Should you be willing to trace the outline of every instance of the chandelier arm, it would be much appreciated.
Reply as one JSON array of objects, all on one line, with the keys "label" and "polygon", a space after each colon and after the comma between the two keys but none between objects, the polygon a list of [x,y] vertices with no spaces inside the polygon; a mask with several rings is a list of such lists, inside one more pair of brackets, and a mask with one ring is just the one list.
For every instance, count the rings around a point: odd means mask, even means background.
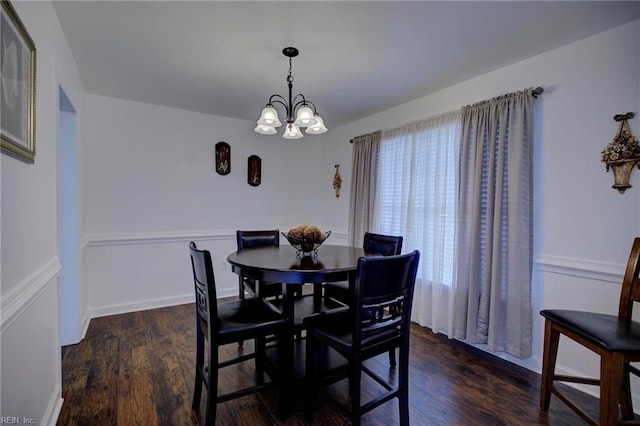
[{"label": "chandelier arm", "polygon": [[285,111],[286,116],[285,120],[287,123],[291,123],[295,120],[293,120],[290,112],[289,111],[289,106],[286,101],[282,96],[275,94],[277,95],[273,95],[269,102],[271,105],[275,103],[283,106]]},{"label": "chandelier arm", "polygon": [[278,94],[274,94],[270,96],[268,104],[272,104],[273,102],[277,102],[283,104],[287,109],[286,99],[282,96]]},{"label": "chandelier arm", "polygon": [[[303,94],[299,93],[298,95],[297,93],[293,99],[293,103],[294,101],[295,105],[299,105],[299,104],[303,103],[303,104],[307,102],[305,97]],[[300,98],[302,99],[299,101],[297,101],[299,97]]]}]

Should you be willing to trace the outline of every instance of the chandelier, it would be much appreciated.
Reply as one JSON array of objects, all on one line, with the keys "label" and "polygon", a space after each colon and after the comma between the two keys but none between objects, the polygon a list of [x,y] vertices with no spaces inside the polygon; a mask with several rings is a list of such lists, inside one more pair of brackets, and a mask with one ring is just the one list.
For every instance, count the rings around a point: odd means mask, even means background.
[{"label": "chandelier", "polygon": [[301,128],[306,128],[305,134],[321,134],[328,131],[324,124],[323,120],[317,112],[315,105],[301,94],[292,96],[293,83],[292,68],[292,58],[297,56],[299,53],[298,49],[294,47],[285,47],[282,52],[285,56],[289,58],[289,71],[286,79],[288,86],[288,99],[278,94],[271,95],[268,102],[262,112],[260,118],[254,131],[261,134],[270,135],[277,133],[275,128],[283,125],[280,121],[276,110],[273,104],[279,104],[284,107],[286,114],[286,125],[282,137],[286,139],[298,139],[304,137]]}]

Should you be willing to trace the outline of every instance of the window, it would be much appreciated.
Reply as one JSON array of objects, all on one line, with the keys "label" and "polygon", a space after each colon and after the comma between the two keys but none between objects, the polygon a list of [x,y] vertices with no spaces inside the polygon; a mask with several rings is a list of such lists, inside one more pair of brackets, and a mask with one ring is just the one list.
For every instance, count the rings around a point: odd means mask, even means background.
[{"label": "window", "polygon": [[376,197],[374,211],[374,226],[377,232],[404,236],[403,251],[418,249],[422,252],[419,280],[423,282],[451,286],[453,281],[457,186],[457,153],[460,135],[460,115],[456,112],[410,124],[383,134],[378,157]]}]

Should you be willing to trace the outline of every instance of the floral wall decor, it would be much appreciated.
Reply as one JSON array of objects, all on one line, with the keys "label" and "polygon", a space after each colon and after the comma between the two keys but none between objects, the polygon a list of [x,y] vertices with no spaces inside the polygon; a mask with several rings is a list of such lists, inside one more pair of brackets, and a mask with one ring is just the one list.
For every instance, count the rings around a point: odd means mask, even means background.
[{"label": "floral wall decor", "polygon": [[629,112],[625,114],[618,114],[614,116],[614,120],[620,123],[615,137],[602,152],[602,161],[606,163],[606,172],[613,168],[614,176],[614,184],[612,188],[617,189],[620,194],[624,193],[626,189],[632,187],[629,183],[631,173],[636,164],[640,169],[640,146],[636,138],[632,135],[627,121],[635,116],[634,112]]}]

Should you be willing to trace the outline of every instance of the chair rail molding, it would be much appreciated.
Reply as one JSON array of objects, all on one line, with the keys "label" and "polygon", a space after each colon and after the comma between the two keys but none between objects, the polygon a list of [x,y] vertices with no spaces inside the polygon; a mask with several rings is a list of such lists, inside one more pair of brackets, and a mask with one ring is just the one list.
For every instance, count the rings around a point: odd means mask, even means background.
[{"label": "chair rail molding", "polygon": [[4,332],[37,297],[40,293],[58,278],[61,268],[61,264],[57,256],[50,260],[16,286],[9,290],[6,295],[3,295],[0,307],[2,314],[0,318],[0,333]]},{"label": "chair rail molding", "polygon": [[[168,243],[198,241],[236,241],[236,229],[231,230],[188,230],[157,232],[125,233],[94,233],[86,234],[82,240],[82,247],[89,247],[136,244],[147,244]],[[346,240],[347,234],[343,229],[336,231],[332,231],[332,236],[339,240]],[[259,229],[254,226],[245,226],[240,229]],[[279,230],[290,229],[286,226],[279,226]]]},{"label": "chair rail molding", "polygon": [[540,255],[534,261],[534,265],[539,271],[590,279],[612,283],[620,285],[622,281],[625,265],[623,264],[603,262],[586,259],[581,259],[564,257],[547,255]]},{"label": "chair rail molding", "polygon": [[117,245],[138,244],[149,244],[164,243],[187,242],[194,240],[202,241],[209,240],[235,240],[235,230],[201,231],[185,230],[183,231],[155,232],[135,233],[107,233],[87,234],[83,239],[83,246],[87,247]]}]

